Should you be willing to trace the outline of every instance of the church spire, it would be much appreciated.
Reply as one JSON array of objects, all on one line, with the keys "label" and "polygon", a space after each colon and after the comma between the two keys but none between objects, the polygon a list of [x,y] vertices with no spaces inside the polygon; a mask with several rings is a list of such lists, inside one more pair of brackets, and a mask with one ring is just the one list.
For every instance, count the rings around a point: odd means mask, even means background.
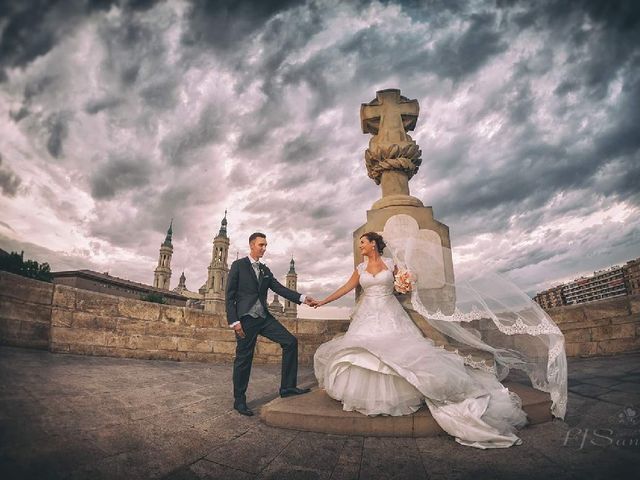
[{"label": "church spire", "polygon": [[296,274],[295,267],[295,262],[292,256],[290,263],[290,268],[288,274]]},{"label": "church spire", "polygon": [[154,287],[162,289],[169,290],[170,286],[171,270],[170,265],[173,251],[172,240],[172,226],[173,218],[172,218],[166,237],[160,248],[158,264],[154,272]]},{"label": "church spire", "polygon": [[218,236],[221,236],[226,237],[227,235],[227,211],[225,208],[225,214],[223,220],[221,221],[221,225]]},{"label": "church spire", "polygon": [[173,218],[172,218],[167,232],[166,237],[163,243],[165,245],[172,245],[172,226]]}]

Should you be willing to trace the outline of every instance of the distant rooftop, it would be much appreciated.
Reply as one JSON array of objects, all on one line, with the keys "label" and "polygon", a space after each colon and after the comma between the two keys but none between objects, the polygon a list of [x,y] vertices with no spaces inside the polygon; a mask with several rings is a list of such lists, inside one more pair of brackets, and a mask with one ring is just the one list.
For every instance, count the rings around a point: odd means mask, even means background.
[{"label": "distant rooftop", "polygon": [[101,273],[85,269],[79,270],[52,272],[54,279],[60,277],[80,277],[109,282],[113,284],[117,284],[121,286],[147,292],[151,291],[156,292],[165,296],[187,301],[188,297],[175,292],[154,287],[153,286],[121,278],[108,274],[108,272]]}]

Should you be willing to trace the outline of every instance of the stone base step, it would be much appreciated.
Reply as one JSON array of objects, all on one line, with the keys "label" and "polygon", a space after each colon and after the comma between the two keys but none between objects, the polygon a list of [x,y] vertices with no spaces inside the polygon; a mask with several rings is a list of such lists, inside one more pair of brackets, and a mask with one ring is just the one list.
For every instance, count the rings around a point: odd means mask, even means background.
[{"label": "stone base step", "polygon": [[[329,397],[323,389],[316,388],[310,393],[294,397],[278,398],[264,405],[260,413],[262,421],[268,425],[288,429],[347,435],[409,437],[427,437],[445,434],[431,415],[429,409],[425,406],[412,415],[398,416],[368,416],[355,412],[344,411],[340,402]],[[522,400],[524,410],[527,414],[531,425],[553,420],[550,412],[551,402],[549,395],[519,383],[507,382],[504,386],[519,395]]]}]

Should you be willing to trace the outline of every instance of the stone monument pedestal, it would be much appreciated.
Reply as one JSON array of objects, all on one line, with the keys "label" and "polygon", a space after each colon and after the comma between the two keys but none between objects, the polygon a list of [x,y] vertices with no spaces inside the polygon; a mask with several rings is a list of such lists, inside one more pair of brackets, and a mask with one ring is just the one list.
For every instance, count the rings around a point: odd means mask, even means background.
[{"label": "stone monument pedestal", "polygon": [[[411,415],[397,416],[369,416],[356,412],[345,412],[340,402],[329,397],[323,389],[316,388],[307,394],[293,397],[277,398],[262,407],[260,413],[261,420],[268,425],[280,428],[345,435],[408,437],[428,437],[446,434],[437,423],[426,406]],[[551,402],[550,395],[518,383],[508,382],[503,384],[511,391],[519,395],[522,400],[524,410],[527,414],[530,424],[536,424],[551,421],[552,417],[550,412]]]}]

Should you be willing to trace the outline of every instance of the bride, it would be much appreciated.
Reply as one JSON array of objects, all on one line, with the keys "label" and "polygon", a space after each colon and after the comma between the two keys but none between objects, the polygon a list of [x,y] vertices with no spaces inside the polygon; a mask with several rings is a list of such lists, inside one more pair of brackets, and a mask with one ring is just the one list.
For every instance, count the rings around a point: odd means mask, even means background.
[{"label": "bride", "polygon": [[[523,443],[515,432],[528,423],[526,413],[522,410],[520,398],[501,384],[495,373],[467,365],[463,356],[438,346],[429,338],[425,338],[394,295],[394,282],[398,267],[393,260],[381,256],[386,245],[381,235],[371,231],[361,236],[359,246],[365,261],[359,264],[348,281],[331,295],[316,303],[316,307],[330,303],[361,285],[363,292],[354,310],[348,331],[343,336],[335,338],[321,345],[314,354],[314,370],[320,387],[325,389],[329,396],[342,402],[345,411],[357,411],[366,415],[388,415],[397,416],[411,414],[426,404],[437,423],[460,444],[481,448],[504,448]],[[497,348],[493,353],[506,351]]]}]

